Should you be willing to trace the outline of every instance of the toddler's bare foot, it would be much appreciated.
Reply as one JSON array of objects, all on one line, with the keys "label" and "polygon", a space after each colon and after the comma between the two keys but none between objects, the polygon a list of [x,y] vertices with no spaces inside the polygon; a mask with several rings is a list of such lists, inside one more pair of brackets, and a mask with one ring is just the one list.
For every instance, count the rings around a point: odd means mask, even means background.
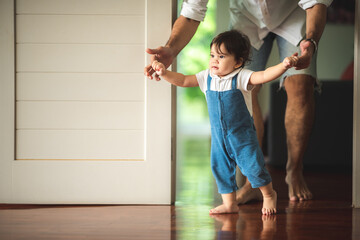
[{"label": "toddler's bare foot", "polygon": [[217,207],[210,210],[209,213],[212,214],[221,214],[234,213],[238,213],[239,209],[239,207],[235,204],[229,205],[231,206],[227,206],[223,204],[218,206]]},{"label": "toddler's bare foot", "polygon": [[265,215],[269,215],[277,213],[276,212],[277,198],[277,194],[273,189],[273,191],[272,193],[268,195],[264,195],[263,200],[263,204],[262,213]]},{"label": "toddler's bare foot", "polygon": [[303,177],[302,173],[301,173],[294,171],[289,171],[288,170],[287,175],[285,180],[288,185],[289,191],[289,197],[290,201],[295,201],[300,200],[300,201],[313,199],[312,198],[312,194],[308,188]]},{"label": "toddler's bare foot", "polygon": [[261,201],[263,197],[262,196],[261,191],[257,188],[252,188],[250,184],[248,187],[246,183],[243,187],[236,192],[236,200],[237,204],[243,204],[247,203],[251,201]]}]

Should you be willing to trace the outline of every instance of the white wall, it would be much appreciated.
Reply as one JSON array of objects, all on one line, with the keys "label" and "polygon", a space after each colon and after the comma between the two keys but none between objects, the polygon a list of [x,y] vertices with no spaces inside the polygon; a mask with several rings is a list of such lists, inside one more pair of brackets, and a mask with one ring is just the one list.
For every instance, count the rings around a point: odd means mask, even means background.
[{"label": "white wall", "polygon": [[318,78],[321,80],[339,80],[343,72],[346,68],[354,59],[354,25],[327,24],[325,28],[324,32],[319,44],[318,61]]}]

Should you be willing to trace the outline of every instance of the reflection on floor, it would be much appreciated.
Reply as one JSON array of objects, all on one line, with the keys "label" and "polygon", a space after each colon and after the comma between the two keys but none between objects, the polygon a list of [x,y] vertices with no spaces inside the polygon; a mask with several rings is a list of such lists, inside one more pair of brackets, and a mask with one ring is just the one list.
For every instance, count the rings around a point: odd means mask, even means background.
[{"label": "reflection on floor", "polygon": [[275,216],[265,217],[261,215],[262,202],[255,202],[240,206],[239,213],[215,216],[209,216],[208,212],[210,208],[220,203],[220,201],[209,166],[209,153],[210,143],[208,138],[183,139],[183,149],[179,149],[177,202],[175,206],[61,206],[27,205],[0,205],[0,240],[32,239],[49,240],[55,239],[90,240],[104,240],[108,239],[125,240],[137,240],[152,239],[156,240],[179,239],[187,240],[230,239],[270,239],[279,240],[283,239],[300,240],[306,239],[313,240],[332,239],[337,240],[360,239],[360,209],[352,209],[351,204],[351,174],[344,172],[331,172],[315,170],[306,171],[305,177],[311,190],[314,194],[314,200],[303,202],[289,202],[287,196],[287,188],[284,182],[285,172],[280,169],[270,169],[274,186],[278,193],[278,212]]},{"label": "reflection on floor", "polygon": [[177,188],[176,214],[172,217],[176,218],[176,238],[181,239],[360,239],[360,209],[352,209],[351,204],[351,172],[347,171],[335,172],[337,171],[313,170],[309,169],[304,173],[310,189],[314,195],[314,200],[301,202],[289,202],[287,194],[287,187],[284,181],[286,172],[282,169],[269,168],[273,181],[274,187],[278,193],[278,215],[267,217],[261,215],[262,202],[255,202],[240,206],[239,214],[231,214],[215,216],[208,216],[208,210],[222,202],[217,192],[211,172],[209,160],[210,143],[209,138],[180,138],[181,144],[184,148],[179,152],[177,170],[178,177]]}]

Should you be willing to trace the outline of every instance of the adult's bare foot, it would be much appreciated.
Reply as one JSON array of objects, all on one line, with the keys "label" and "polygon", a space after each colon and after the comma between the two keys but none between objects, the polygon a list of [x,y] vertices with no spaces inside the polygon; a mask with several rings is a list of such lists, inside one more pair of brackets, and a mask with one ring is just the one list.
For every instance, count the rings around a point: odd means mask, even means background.
[{"label": "adult's bare foot", "polygon": [[242,188],[236,191],[236,200],[237,204],[245,204],[251,201],[261,201],[263,198],[261,192],[258,188],[253,189],[248,181],[246,181],[246,182]]},{"label": "adult's bare foot", "polygon": [[298,201],[308,200],[312,199],[313,196],[307,186],[303,176],[302,173],[301,173],[294,171],[287,171],[287,174],[285,180],[288,185],[289,195],[290,202],[291,201],[295,201],[300,200]]}]

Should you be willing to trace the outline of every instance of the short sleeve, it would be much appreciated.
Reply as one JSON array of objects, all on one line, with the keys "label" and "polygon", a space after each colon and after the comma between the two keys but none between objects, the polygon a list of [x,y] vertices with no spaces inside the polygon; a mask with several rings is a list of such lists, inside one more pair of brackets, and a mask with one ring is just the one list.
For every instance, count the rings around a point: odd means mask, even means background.
[{"label": "short sleeve", "polygon": [[182,9],[180,13],[180,15],[184,16],[184,17],[192,19],[198,21],[203,21],[205,17],[207,9],[207,6],[208,0],[183,0]]},{"label": "short sleeve", "polygon": [[195,75],[199,84],[199,87],[200,89],[204,94],[207,90],[207,79],[209,72],[208,68],[207,70],[204,70],[200,72]]},{"label": "short sleeve", "polygon": [[238,89],[245,91],[251,91],[254,87],[254,85],[249,84],[249,80],[251,75],[252,75],[254,71],[247,69],[243,69],[239,72],[237,80],[237,85]]},{"label": "short sleeve", "polygon": [[333,0],[300,0],[298,4],[301,8],[305,10],[312,7],[317,4],[323,4],[327,6],[327,7],[331,4]]}]

